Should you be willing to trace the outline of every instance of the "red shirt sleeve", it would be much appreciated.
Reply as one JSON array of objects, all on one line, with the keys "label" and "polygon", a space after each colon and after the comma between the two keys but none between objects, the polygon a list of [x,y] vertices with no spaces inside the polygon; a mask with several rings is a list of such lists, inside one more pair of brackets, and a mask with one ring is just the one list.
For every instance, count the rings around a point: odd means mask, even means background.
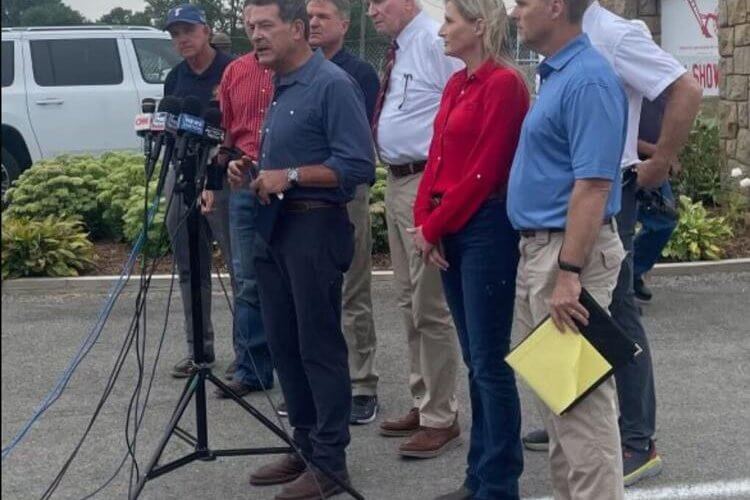
[{"label": "red shirt sleeve", "polygon": [[220,108],[222,112],[222,126],[228,135],[230,131],[233,120],[233,116],[231,106],[230,92],[229,90],[232,84],[232,76],[234,64],[231,64],[225,71],[220,82],[218,95],[219,97]]},{"label": "red shirt sleeve", "polygon": [[423,174],[420,181],[413,210],[415,228],[423,225],[432,211],[430,190],[434,183],[436,172],[436,167],[435,163],[436,151],[438,147],[437,140],[441,136],[444,113],[448,112],[448,103],[452,98],[452,94],[456,92],[455,88],[456,76],[455,74],[447,83],[444,89],[440,106],[433,124],[433,133],[428,155],[427,163]]},{"label": "red shirt sleeve", "polygon": [[520,134],[522,123],[529,106],[529,93],[524,83],[514,71],[509,70],[497,73],[488,81],[484,90],[482,106],[483,113],[480,131],[474,143],[469,149],[465,165],[469,168],[459,182],[444,193],[440,205],[432,211],[422,224],[424,237],[435,245],[444,235],[457,232],[466,224],[490,195],[498,191],[506,185]]}]

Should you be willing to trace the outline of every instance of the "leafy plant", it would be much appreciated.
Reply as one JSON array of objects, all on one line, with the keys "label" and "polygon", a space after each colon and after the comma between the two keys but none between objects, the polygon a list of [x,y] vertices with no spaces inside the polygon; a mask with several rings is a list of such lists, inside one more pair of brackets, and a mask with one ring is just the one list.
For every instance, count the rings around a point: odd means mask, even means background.
[{"label": "leafy plant", "polygon": [[[130,197],[127,201],[127,207],[122,219],[124,237],[131,245],[135,244],[144,226],[144,208],[145,186],[136,186],[131,191]],[[165,224],[166,201],[162,198],[157,212],[148,230],[148,238],[143,247],[143,252],[147,255],[152,257],[165,255],[169,250],[169,239]],[[156,186],[149,186],[148,206],[149,210],[156,191]]]},{"label": "leafy plant", "polygon": [[686,196],[695,201],[700,201],[709,206],[716,206],[722,193],[721,176],[721,162],[719,132],[718,126],[703,120],[697,120],[691,132],[687,143],[680,155],[682,171],[677,175],[673,186],[678,194]]},{"label": "leafy plant", "polygon": [[80,218],[95,238],[106,236],[108,231],[101,218],[101,208],[97,198],[100,180],[106,175],[106,171],[100,162],[92,156],[69,156],[65,155],[49,160],[41,161],[25,171],[7,192],[7,200],[9,204],[5,215],[12,217],[30,219],[43,219],[49,216],[64,218]]},{"label": "leafy plant", "polygon": [[2,225],[2,279],[30,276],[48,276],[53,277],[76,276],[93,265],[93,245],[88,239],[82,222],[77,219],[63,219],[53,216],[49,216],[43,219],[31,220],[22,218],[6,217]]},{"label": "leafy plant", "polygon": [[384,167],[379,166],[376,170],[376,183],[371,187],[370,198],[370,209],[373,244],[372,252],[376,254],[381,253],[388,253],[389,251],[387,228],[385,210],[385,196],[387,172]]},{"label": "leafy plant", "polygon": [[725,217],[711,217],[701,201],[693,202],[688,196],[679,196],[680,219],[671,239],[661,254],[665,257],[683,261],[708,260],[716,260],[722,257],[723,253],[722,247],[733,234],[732,229]]},{"label": "leafy plant", "polygon": [[[133,238],[127,237],[124,232],[124,218],[126,213],[137,205],[142,209],[143,198],[137,199],[132,195],[138,193],[142,195],[146,180],[143,164],[143,156],[129,153],[108,153],[102,156],[99,161],[107,173],[100,181],[97,198],[102,207],[102,220],[112,237],[118,240],[124,237],[132,242]],[[158,170],[153,177],[158,179]]]}]

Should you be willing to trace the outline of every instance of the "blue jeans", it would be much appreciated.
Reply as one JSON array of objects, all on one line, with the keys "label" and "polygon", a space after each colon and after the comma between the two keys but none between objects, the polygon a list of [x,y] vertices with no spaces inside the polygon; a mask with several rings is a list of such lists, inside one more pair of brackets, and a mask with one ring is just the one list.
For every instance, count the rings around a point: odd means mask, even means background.
[{"label": "blue jeans", "polygon": [[231,244],[233,260],[232,262],[237,286],[234,303],[235,337],[235,348],[237,367],[234,379],[255,388],[269,388],[273,386],[273,367],[262,320],[254,260],[254,251],[256,239],[255,223],[257,207],[257,201],[248,190],[238,190],[231,193],[229,203]]},{"label": "blue jeans", "polygon": [[513,371],[503,360],[509,351],[514,306],[516,273],[519,258],[518,249],[518,235],[513,229],[506,214],[505,203],[499,200],[490,200],[484,204],[461,231],[442,240],[449,269],[441,273],[445,293],[457,330],[464,361],[469,370],[469,390],[472,409],[472,425],[465,485],[474,492],[474,499],[515,499],[519,498],[518,481],[523,469],[523,458],[520,437],[521,418],[519,398]]},{"label": "blue jeans", "polygon": [[[642,226],[634,241],[634,279],[640,279],[642,275],[650,271],[661,255],[662,251],[667,244],[677,224],[677,220],[658,213],[648,213],[639,206],[638,219]],[[667,181],[658,189],[666,202],[673,202],[674,198],[669,181]]]}]

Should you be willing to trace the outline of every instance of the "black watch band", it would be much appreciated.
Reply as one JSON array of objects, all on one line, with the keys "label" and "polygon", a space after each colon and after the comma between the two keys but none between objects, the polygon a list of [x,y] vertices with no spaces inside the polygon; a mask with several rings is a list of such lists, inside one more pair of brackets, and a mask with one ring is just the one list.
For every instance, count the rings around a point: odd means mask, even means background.
[{"label": "black watch band", "polygon": [[580,275],[582,271],[582,267],[571,264],[558,259],[558,266],[560,270],[571,272]]}]

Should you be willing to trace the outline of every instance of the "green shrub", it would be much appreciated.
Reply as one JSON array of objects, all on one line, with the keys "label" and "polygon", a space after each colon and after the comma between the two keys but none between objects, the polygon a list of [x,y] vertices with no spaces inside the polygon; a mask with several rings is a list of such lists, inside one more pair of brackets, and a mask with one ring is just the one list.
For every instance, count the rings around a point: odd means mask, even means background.
[{"label": "green shrub", "polygon": [[[130,197],[127,201],[127,207],[122,219],[123,223],[123,233],[125,238],[130,244],[134,245],[144,225],[144,206],[145,186],[135,186],[131,191]],[[158,211],[148,231],[148,238],[143,248],[144,254],[150,257],[165,255],[170,249],[168,235],[165,225],[165,218],[166,202],[162,196]],[[155,182],[149,186],[148,208],[150,209],[156,189]]]},{"label": "green shrub", "polygon": [[732,229],[725,217],[710,217],[701,201],[694,202],[685,195],[679,197],[680,220],[668,244],[662,252],[662,256],[680,261],[711,260],[721,259],[723,253],[722,247],[733,234]]},{"label": "green shrub", "polygon": [[52,277],[75,276],[93,265],[93,245],[88,239],[82,222],[77,219],[62,219],[51,215],[43,219],[32,220],[5,216],[2,226],[2,279],[32,276],[48,276]]},{"label": "green shrub", "polygon": [[716,206],[722,193],[721,176],[721,163],[719,133],[718,127],[714,124],[701,120],[697,120],[691,132],[687,143],[680,155],[682,170],[675,178],[673,186],[678,194],[686,196],[693,200],[702,202],[708,206]]},{"label": "green shrub", "polygon": [[385,167],[379,166],[376,170],[376,183],[371,187],[370,198],[370,208],[373,245],[372,251],[374,254],[387,253],[389,252],[387,229],[385,214],[385,196],[387,173]]},{"label": "green shrub", "polygon": [[[102,220],[115,240],[121,240],[124,236],[124,216],[132,207],[133,202],[143,204],[143,200],[131,201],[135,190],[141,188],[141,194],[145,183],[144,161],[142,155],[118,152],[105,154],[100,159],[101,164],[106,171],[106,175],[99,182],[97,200],[102,207]],[[159,178],[157,172],[154,179]]]},{"label": "green shrub", "polygon": [[52,160],[41,161],[25,171],[16,181],[7,194],[8,207],[5,216],[29,219],[44,219],[49,216],[64,218],[80,218],[95,238],[108,236],[108,231],[102,220],[102,212],[97,197],[99,190],[99,181],[106,175],[106,171],[99,161],[91,156],[61,156]]}]

